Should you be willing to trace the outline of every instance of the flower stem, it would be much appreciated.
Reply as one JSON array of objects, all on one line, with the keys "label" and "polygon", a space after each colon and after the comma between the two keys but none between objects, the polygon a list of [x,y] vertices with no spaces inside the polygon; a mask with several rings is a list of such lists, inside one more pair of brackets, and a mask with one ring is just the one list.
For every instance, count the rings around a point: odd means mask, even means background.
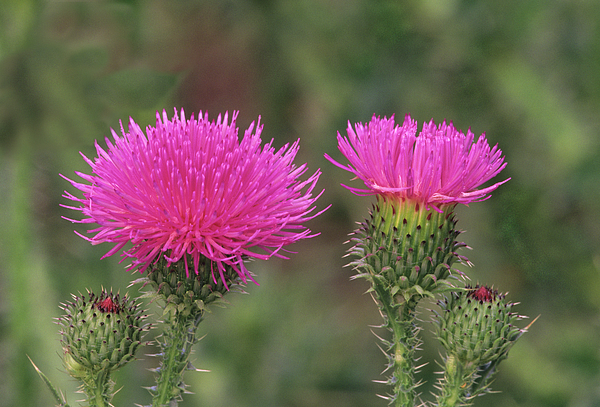
[{"label": "flower stem", "polygon": [[81,390],[86,394],[89,407],[108,407],[112,406],[111,401],[114,394],[112,391],[115,383],[110,378],[110,372],[105,369],[97,371],[87,372],[83,377],[79,377],[82,382]]},{"label": "flower stem", "polygon": [[199,325],[203,318],[204,312],[199,312],[196,314],[192,313],[184,316],[180,313],[176,314],[166,328],[159,341],[163,358],[161,365],[158,371],[157,385],[155,387],[152,407],[175,406],[181,398],[181,394],[185,392],[185,384],[182,379],[185,371],[191,369],[189,359],[193,345],[197,342],[196,337],[196,332]]},{"label": "flower stem", "polygon": [[413,296],[407,302],[403,299],[399,302],[393,298],[387,287],[377,283],[378,279],[374,279],[373,289],[379,299],[378,303],[385,322],[384,326],[392,332],[392,342],[382,340],[387,347],[388,369],[392,372],[392,376],[388,379],[387,384],[393,387],[393,393],[386,398],[397,407],[413,407],[416,399],[416,386],[414,376],[415,372],[414,359],[414,353],[419,344],[419,339],[417,335],[419,330],[415,323],[415,311],[419,297]]},{"label": "flower stem", "polygon": [[472,395],[468,394],[476,378],[477,367],[469,369],[457,360],[455,356],[451,355],[446,358],[444,377],[439,384],[440,392],[437,398],[437,407],[444,407],[467,406],[472,404]]},{"label": "flower stem", "polygon": [[241,280],[235,268],[228,266],[223,271],[224,279],[215,279],[212,272],[219,267],[209,259],[202,257],[196,266],[198,269],[196,273],[190,273],[188,265],[193,260],[189,256],[175,263],[170,263],[164,259],[159,259],[148,272],[146,276],[136,280],[131,284],[142,283],[145,288],[142,297],[158,302],[163,310],[163,318],[161,322],[163,333],[156,339],[161,351],[158,355],[162,358],[160,366],[156,370],[156,385],[149,389],[154,399],[151,407],[176,406],[187,389],[182,377],[186,370],[196,370],[189,361],[193,345],[198,341],[196,335],[198,327],[208,309],[208,305],[224,305],[223,295],[232,291],[243,292],[240,284]]}]

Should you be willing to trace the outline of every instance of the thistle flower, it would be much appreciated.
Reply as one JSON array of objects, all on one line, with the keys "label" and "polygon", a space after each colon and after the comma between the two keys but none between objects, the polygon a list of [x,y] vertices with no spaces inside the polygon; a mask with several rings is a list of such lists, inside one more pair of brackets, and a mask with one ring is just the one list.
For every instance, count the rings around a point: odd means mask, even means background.
[{"label": "thistle flower", "polygon": [[[82,236],[93,244],[112,242],[117,244],[102,258],[116,254],[131,241],[132,247],[122,252],[122,258],[134,258],[129,268],[143,272],[153,263],[162,258],[169,264],[191,256],[196,274],[203,255],[216,265],[211,271],[213,281],[217,281],[217,273],[225,284],[226,266],[233,267],[244,283],[251,277],[243,263],[246,258],[266,259],[272,256],[282,257],[283,247],[301,239],[316,236],[302,224],[322,212],[314,214],[314,202],[322,194],[312,195],[320,174],[319,170],[303,182],[298,178],[308,170],[306,164],[296,166],[292,164],[299,147],[298,141],[275,150],[272,141],[261,147],[262,124],[252,122],[240,142],[236,125],[237,112],[233,113],[230,123],[228,113],[211,122],[206,113],[186,119],[183,110],[169,119],[165,111],[157,116],[156,127],[148,126],[145,133],[131,118],[127,132],[121,127],[122,136],[111,130],[114,142],[106,138],[107,151],[96,142],[97,159],[92,160],[83,156],[95,175],[76,172],[87,184],[64,178],[83,193],[83,199],[66,192],[63,196],[81,204],[76,207],[66,207],[83,212],[83,220],[69,220],[80,223],[97,223],[99,227],[88,231],[92,237]],[[186,275],[190,275],[186,261]]]},{"label": "thistle flower", "polygon": [[417,123],[407,114],[402,126],[395,125],[394,117],[382,119],[374,115],[369,124],[356,123],[355,128],[348,122],[348,138],[344,138],[338,132],[338,148],[351,164],[343,165],[326,155],[327,159],[337,166],[352,173],[366,185],[367,190],[343,186],[358,195],[370,195],[377,194],[393,200],[411,200],[435,208],[440,205],[467,204],[489,198],[489,194],[508,179],[479,190],[475,189],[498,174],[506,165],[497,146],[490,148],[484,133],[474,143],[474,135],[469,129],[466,135],[445,122],[438,126],[432,120],[424,125],[420,135],[416,137]]},{"label": "thistle flower", "polygon": [[366,185],[368,190],[343,186],[358,195],[377,195],[377,202],[367,219],[356,232],[352,241],[356,244],[350,251],[361,259],[354,264],[357,268],[367,269],[368,273],[359,275],[371,279],[374,275],[387,281],[381,283],[394,288],[394,294],[401,292],[407,301],[417,298],[434,289],[451,274],[451,266],[456,261],[467,262],[466,258],[457,254],[457,250],[466,244],[455,240],[461,232],[455,229],[456,221],[453,210],[458,203],[467,204],[489,198],[489,194],[508,179],[479,190],[475,189],[499,173],[506,165],[497,146],[491,148],[483,134],[474,142],[474,134],[469,130],[466,135],[445,122],[438,126],[432,121],[424,125],[420,135],[416,135],[417,123],[407,115],[402,126],[396,126],[394,117],[382,119],[374,115],[368,124],[357,123],[353,129],[349,122],[347,139],[338,134],[338,148],[349,161],[349,165],[344,165],[325,155],[333,164],[352,173]]}]

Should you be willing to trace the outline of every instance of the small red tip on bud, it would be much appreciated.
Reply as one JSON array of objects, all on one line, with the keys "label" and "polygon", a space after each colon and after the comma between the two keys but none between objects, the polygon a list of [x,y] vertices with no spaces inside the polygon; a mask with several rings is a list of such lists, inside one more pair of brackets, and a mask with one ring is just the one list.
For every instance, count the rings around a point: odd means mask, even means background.
[{"label": "small red tip on bud", "polygon": [[[477,285],[476,287],[472,288],[467,295],[467,297],[476,299],[477,301],[484,302],[493,302],[496,298],[498,294],[497,290],[494,290],[489,287],[485,286],[481,286]],[[472,287],[467,287],[468,290]]]},{"label": "small red tip on bud", "polygon": [[97,304],[97,309],[105,313],[117,313],[121,310],[118,304],[114,302],[112,296],[110,296],[105,299],[101,301]]}]

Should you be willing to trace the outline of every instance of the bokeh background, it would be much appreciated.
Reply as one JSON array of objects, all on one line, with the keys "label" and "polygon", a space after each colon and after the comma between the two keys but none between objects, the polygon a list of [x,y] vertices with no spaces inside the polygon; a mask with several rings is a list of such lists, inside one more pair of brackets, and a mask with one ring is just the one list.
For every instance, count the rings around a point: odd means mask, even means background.
[{"label": "bokeh background", "polygon": [[[260,115],[264,125],[263,138],[280,146],[301,138],[301,150],[296,161],[324,171],[319,184],[325,191],[318,207],[333,206],[309,226],[322,235],[295,245],[290,260],[257,261],[250,265],[261,285],[248,287],[249,295],[230,295],[227,309],[214,309],[199,330],[207,336],[196,346],[196,366],[212,372],[187,374],[192,392],[180,406],[295,407],[384,407],[387,403],[374,395],[387,389],[371,381],[379,379],[384,359],[368,326],[381,323],[364,281],[349,281],[353,271],[344,267],[347,235],[367,214],[371,199],[355,197],[338,185],[351,177],[323,159],[324,152],[341,159],[336,147],[336,131],[344,133],[348,122],[366,122],[374,113],[402,119],[408,112],[420,122],[452,120],[457,128],[486,134],[492,144],[499,144],[509,164],[497,180],[512,177],[490,200],[459,209],[461,236],[474,250],[464,252],[475,265],[467,271],[473,282],[491,284],[510,295],[520,313],[540,318],[512,350],[492,387],[501,392],[478,399],[475,406],[573,407],[600,406],[600,55],[600,2],[577,0],[364,0],[76,1],[0,0],[0,406],[53,406],[52,397],[26,358],[28,354],[76,406],[76,384],[61,371],[59,337],[53,319],[61,314],[58,304],[74,293],[106,287],[137,294],[128,284],[133,278],[115,258],[98,260],[111,246],[92,246],[72,232],[84,230],[60,217],[78,215],[61,207],[63,190],[75,191],[58,174],[74,177],[74,171],[89,171],[79,152],[95,157],[94,145],[131,116],[142,126],[154,123],[156,110],[184,107],[187,113],[206,111],[213,117],[227,110],[240,110],[238,125],[243,130]],[[122,389],[114,399],[116,407],[148,403],[151,397],[140,387],[153,385],[152,357],[124,367],[116,377]],[[423,399],[430,399],[440,350],[426,325],[422,355]],[[422,304],[421,318],[428,322],[433,304]]]}]

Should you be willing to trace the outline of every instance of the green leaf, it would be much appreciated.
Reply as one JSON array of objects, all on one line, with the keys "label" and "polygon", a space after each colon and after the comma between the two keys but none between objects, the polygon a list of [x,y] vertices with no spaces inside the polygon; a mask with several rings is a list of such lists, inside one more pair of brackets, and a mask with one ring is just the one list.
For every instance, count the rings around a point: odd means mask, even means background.
[{"label": "green leaf", "polygon": [[69,407],[69,406],[63,393],[54,386],[47,377],[34,363],[29,356],[27,356],[33,366],[42,379],[48,387],[52,393],[58,404],[56,405],[59,407]]}]

